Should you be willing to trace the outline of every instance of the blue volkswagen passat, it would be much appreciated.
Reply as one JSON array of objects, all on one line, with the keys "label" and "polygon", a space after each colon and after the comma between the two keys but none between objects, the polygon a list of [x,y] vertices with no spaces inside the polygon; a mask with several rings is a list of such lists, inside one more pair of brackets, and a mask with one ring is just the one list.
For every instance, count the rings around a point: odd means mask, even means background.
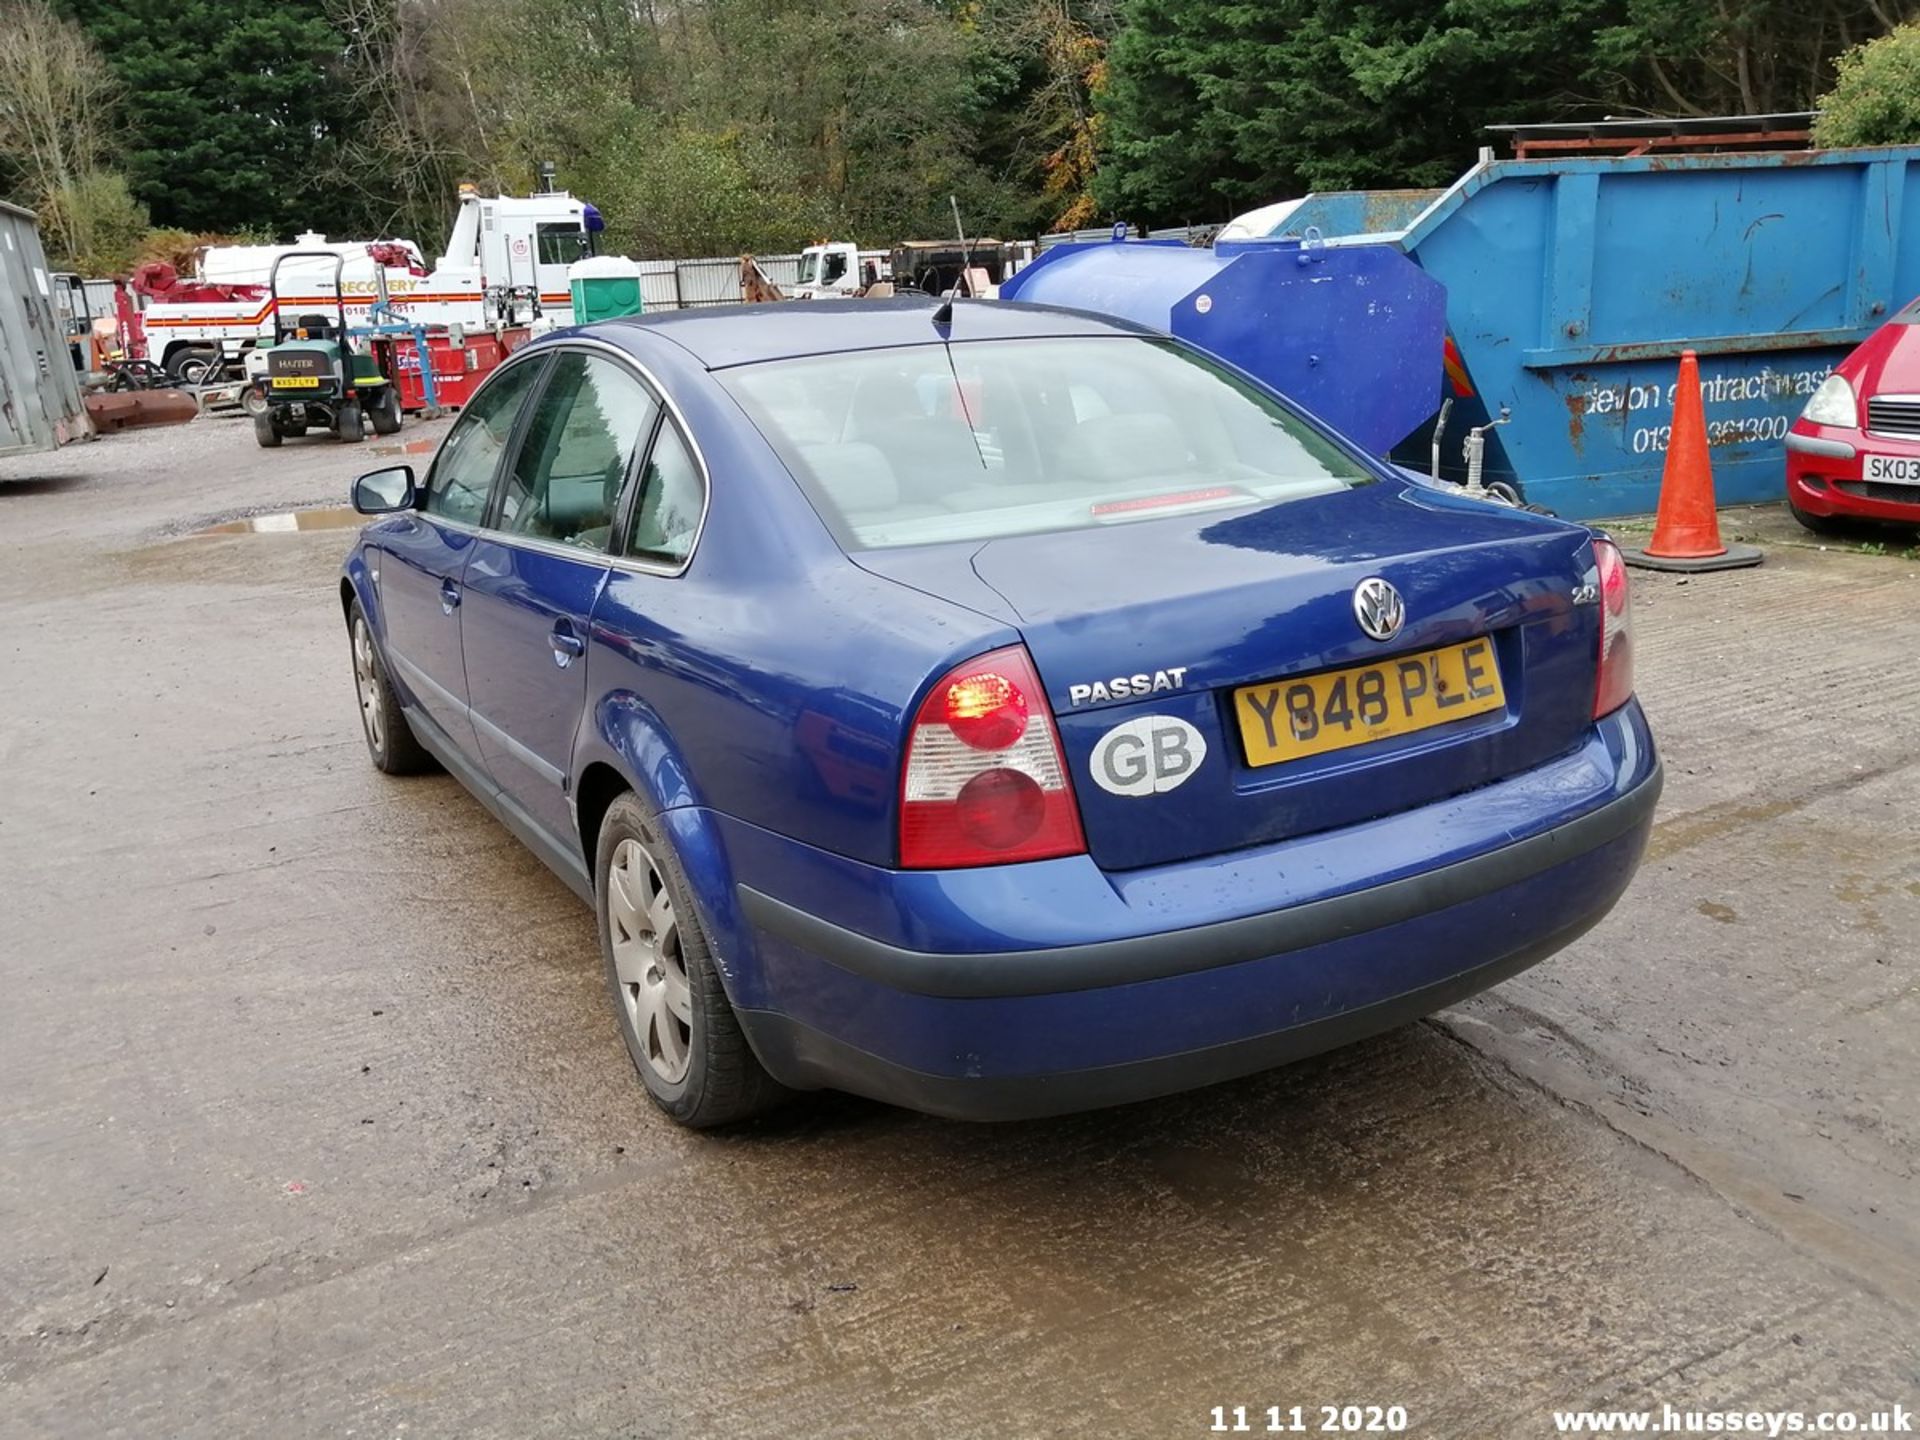
[{"label": "blue volkswagen passat", "polygon": [[444,764],[595,909],[614,1011],[641,1080],[672,1118],[699,1127],[746,1117],[794,1089],[835,1087],[954,1117],[1032,1116],[1130,1100],[1239,1076],[1397,1025],[1497,982],[1563,947],[1605,915],[1629,882],[1647,839],[1661,771],[1633,686],[1626,575],[1614,546],[1583,527],[1463,497],[1381,465],[1242,374],[1172,339],[1081,314],[1017,305],[904,301],[683,312],[562,332],[520,350],[479,388],[423,476],[401,466],[361,478],[354,503],[371,516],[340,581],[367,745],[383,771]]}]

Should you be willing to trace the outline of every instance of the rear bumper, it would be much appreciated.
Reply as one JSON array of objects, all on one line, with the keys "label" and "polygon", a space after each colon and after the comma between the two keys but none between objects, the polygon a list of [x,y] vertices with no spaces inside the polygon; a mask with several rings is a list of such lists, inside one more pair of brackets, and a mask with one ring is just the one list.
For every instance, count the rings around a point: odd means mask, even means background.
[{"label": "rear bumper", "polygon": [[1253,1075],[1408,1024],[1515,975],[1573,942],[1604,915],[1604,908],[1563,930],[1538,938],[1504,956],[1369,1005],[1217,1045],[1092,1068],[1015,1076],[959,1076],[929,1073],[877,1056],[781,1014],[743,1011],[739,1016],[759,1057],[769,1070],[795,1084],[828,1086],[946,1118],[975,1121],[1004,1121],[1038,1118],[1141,1101]]},{"label": "rear bumper", "polygon": [[[1350,837],[1315,837],[1220,865],[1177,867],[1195,904],[1178,912],[1191,922],[1142,927],[1143,910],[1175,920],[1174,907],[1122,896],[1127,876],[1100,894],[1059,871],[1004,877],[995,891],[991,872],[954,872],[964,881],[909,897],[918,920],[905,934],[838,923],[830,886],[807,891],[806,909],[753,888],[746,869],[738,895],[762,982],[738,1013],[756,1051],[775,1076],[798,1087],[834,1087],[960,1119],[1012,1119],[1122,1103],[1248,1074],[1400,1025],[1509,977],[1569,943],[1605,915],[1629,883],[1646,843],[1662,779],[1637,705],[1597,727],[1595,743],[1576,756],[1442,804],[1387,818]],[[943,947],[937,942],[989,914],[1001,934],[1021,909],[1087,941],[998,949]],[[1337,844],[1358,839],[1370,881],[1311,894]],[[1495,841],[1449,851],[1470,819]],[[1131,912],[1131,933],[1100,934],[1112,910]],[[1437,861],[1393,868],[1417,842]],[[1256,896],[1231,893],[1257,883]]]},{"label": "rear bumper", "polygon": [[759,930],[875,983],[908,993],[950,999],[998,999],[1100,989],[1163,979],[1300,952],[1486,897],[1593,852],[1647,824],[1662,785],[1658,769],[1647,781],[1624,796],[1528,839],[1426,872],[1300,905],[1206,925],[1085,944],[1001,952],[939,953],[901,948],[834,924],[742,885],[742,911]]}]

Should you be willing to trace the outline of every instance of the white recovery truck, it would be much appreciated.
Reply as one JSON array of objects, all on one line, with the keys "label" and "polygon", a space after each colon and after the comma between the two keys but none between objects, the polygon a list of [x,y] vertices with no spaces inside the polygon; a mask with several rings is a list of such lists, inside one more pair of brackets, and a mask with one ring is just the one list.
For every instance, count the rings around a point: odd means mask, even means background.
[{"label": "white recovery truck", "polygon": [[[374,304],[383,285],[396,318],[429,326],[460,326],[470,330],[529,324],[541,316],[558,327],[573,323],[568,266],[593,254],[600,218],[592,206],[560,190],[523,197],[482,197],[470,186],[461,187],[459,211],[445,251],[429,269],[410,241],[337,242],[310,233],[289,245],[213,247],[201,257],[198,275],[154,290],[142,316],[152,358],[177,377],[193,382],[243,360],[245,352],[273,337],[274,304],[267,283],[275,258],[294,251],[324,251],[344,256],[343,284],[350,316]],[[334,304],[331,262],[316,260],[282,266],[280,308],[327,310]]]}]

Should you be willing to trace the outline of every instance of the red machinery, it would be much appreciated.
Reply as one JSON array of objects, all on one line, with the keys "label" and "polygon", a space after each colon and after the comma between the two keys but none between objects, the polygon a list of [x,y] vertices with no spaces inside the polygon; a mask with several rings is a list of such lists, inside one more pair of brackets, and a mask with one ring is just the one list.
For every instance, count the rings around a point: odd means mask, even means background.
[{"label": "red machinery", "polygon": [[127,360],[145,360],[149,358],[144,326],[135,290],[124,276],[113,279],[116,335],[115,344],[120,358]]}]

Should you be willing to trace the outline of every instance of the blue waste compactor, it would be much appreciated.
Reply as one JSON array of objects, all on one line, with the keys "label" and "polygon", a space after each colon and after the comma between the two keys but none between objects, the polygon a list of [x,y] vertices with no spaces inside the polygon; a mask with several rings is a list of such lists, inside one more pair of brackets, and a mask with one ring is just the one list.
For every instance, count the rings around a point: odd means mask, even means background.
[{"label": "blue waste compactor", "polygon": [[1001,285],[1001,299],[1061,305],[1127,319],[1190,341],[1279,389],[1375,453],[1383,454],[1432,413],[1445,333],[1445,296],[1440,284],[1388,244],[1330,247],[1311,237],[1222,242],[1211,248],[1192,248],[1177,240],[1070,243],[1053,246]]}]

